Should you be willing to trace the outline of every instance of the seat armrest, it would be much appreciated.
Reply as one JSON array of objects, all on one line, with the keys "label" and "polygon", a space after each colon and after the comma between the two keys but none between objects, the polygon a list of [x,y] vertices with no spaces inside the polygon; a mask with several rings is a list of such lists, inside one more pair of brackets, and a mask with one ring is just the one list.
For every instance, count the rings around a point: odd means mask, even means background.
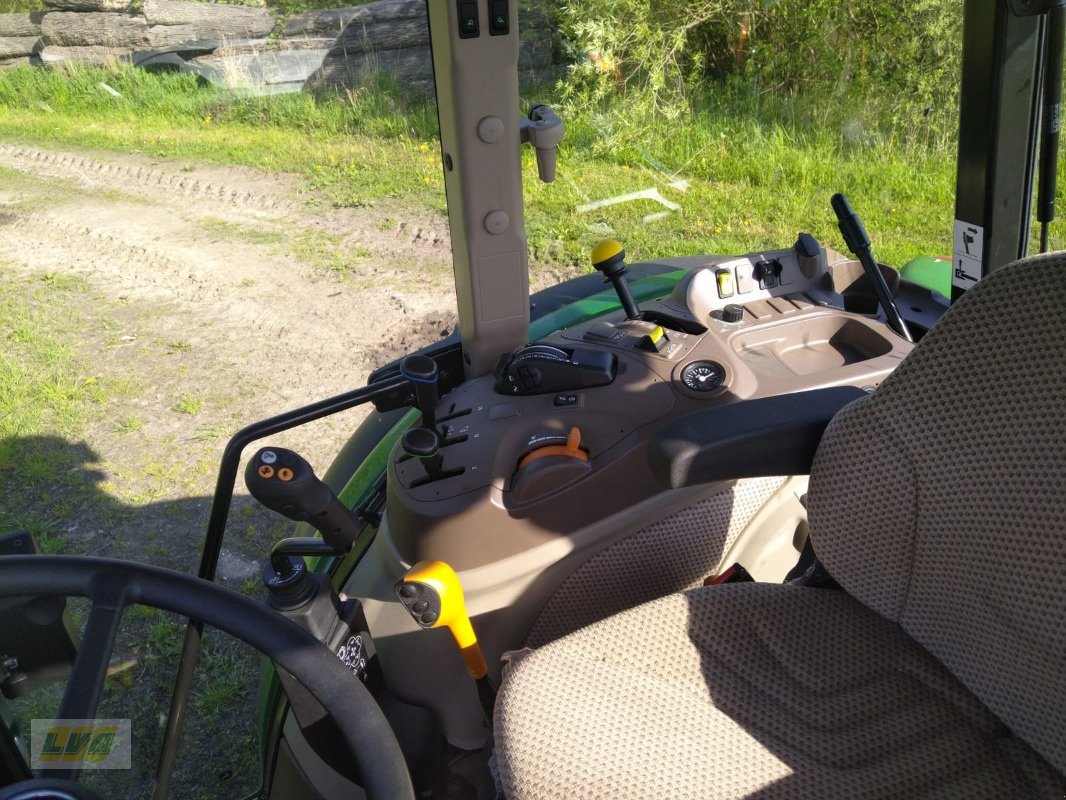
[{"label": "seat armrest", "polygon": [[868,393],[856,387],[836,387],[738,402],[690,414],[664,425],[651,440],[649,454],[652,470],[660,481],[672,488],[678,488],[729,479],[808,474],[818,445],[829,422],[840,409]]}]

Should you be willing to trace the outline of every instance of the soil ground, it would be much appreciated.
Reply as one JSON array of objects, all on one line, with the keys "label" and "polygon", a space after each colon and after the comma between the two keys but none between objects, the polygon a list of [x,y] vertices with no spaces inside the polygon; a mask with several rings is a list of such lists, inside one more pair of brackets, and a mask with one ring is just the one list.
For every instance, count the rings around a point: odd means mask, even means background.
[{"label": "soil ground", "polygon": [[[0,265],[10,276],[59,275],[79,280],[65,313],[78,320],[78,333],[70,343],[84,372],[108,379],[104,409],[75,440],[45,434],[25,443],[71,466],[60,485],[11,485],[10,475],[4,501],[21,503],[42,519],[63,520],[50,534],[62,552],[123,558],[193,572],[198,562],[219,456],[229,435],[251,421],[364,384],[372,369],[449,333],[456,323],[446,219],[387,208],[331,209],[293,177],[107,153],[60,152],[0,142]],[[234,772],[254,772],[255,671],[226,644],[207,649],[206,673],[197,690],[198,719],[191,721],[175,797],[239,796],[245,784]],[[138,796],[149,778],[167,694],[182,625],[161,615],[145,613],[132,618],[113,661],[121,667],[111,689],[140,710],[128,713],[151,729],[136,750],[127,790],[109,783],[107,796]],[[249,593],[256,593],[259,558],[290,526],[251,502],[240,485],[220,567],[220,580]],[[358,409],[270,440],[303,453],[321,473],[365,414]],[[228,762],[210,754],[242,748],[248,754]],[[62,496],[77,497],[76,507],[59,514]],[[161,666],[161,675],[147,679],[147,666]]]}]

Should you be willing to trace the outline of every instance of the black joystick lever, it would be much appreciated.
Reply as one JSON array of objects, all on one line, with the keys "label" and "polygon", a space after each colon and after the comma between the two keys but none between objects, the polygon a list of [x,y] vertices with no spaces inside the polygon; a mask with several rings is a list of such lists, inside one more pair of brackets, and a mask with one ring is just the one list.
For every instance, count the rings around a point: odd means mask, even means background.
[{"label": "black joystick lever", "polygon": [[413,458],[420,460],[426,470],[428,476],[431,480],[435,480],[441,475],[443,468],[443,458],[440,452],[440,438],[437,432],[429,428],[415,427],[407,430],[401,441],[401,446],[405,453]]},{"label": "black joystick lever", "polygon": [[625,252],[621,244],[614,240],[605,240],[594,248],[591,255],[591,260],[595,269],[603,273],[605,277],[605,282],[611,282],[617,294],[628,319],[633,320],[641,319],[641,312],[632,294],[625,276],[629,272],[625,265]]},{"label": "black joystick lever", "polygon": [[[342,503],[333,491],[317,477],[309,463],[293,451],[276,447],[264,447],[257,452],[246,468],[245,481],[250,494],[266,507],[295,521],[308,523],[322,534],[322,541],[311,539],[289,539],[279,544],[279,548],[288,543],[300,543],[298,547],[284,547],[284,552],[314,555],[340,554],[348,551],[358,537],[362,524],[359,517]],[[315,552],[303,553],[308,548]]]},{"label": "black joystick lever", "polygon": [[861,221],[844,195],[836,192],[831,199],[831,206],[838,219],[839,227],[846,244],[859,260],[874,288],[890,327],[898,334],[909,342],[914,341],[904,320],[900,313],[886,281],[872,253],[871,241]]},{"label": "black joystick lever", "polygon": [[438,366],[435,360],[427,356],[419,355],[411,355],[406,357],[401,361],[400,368],[401,375],[413,384],[415,391],[416,403],[422,415],[421,424],[422,428],[433,430],[435,425],[435,413],[439,398],[438,388],[439,372]]}]

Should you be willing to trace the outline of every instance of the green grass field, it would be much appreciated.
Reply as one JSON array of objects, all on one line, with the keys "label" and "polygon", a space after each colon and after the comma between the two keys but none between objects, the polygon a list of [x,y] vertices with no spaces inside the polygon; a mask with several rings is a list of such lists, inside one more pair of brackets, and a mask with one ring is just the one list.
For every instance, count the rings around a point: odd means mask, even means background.
[{"label": "green grass field", "polygon": [[[913,115],[913,123],[884,128],[877,103],[849,98],[813,98],[760,94],[739,83],[715,88],[689,116],[674,120],[627,118],[625,105],[608,110],[578,106],[565,108],[568,133],[560,154],[559,179],[548,187],[536,181],[533,152],[524,152],[529,237],[534,263],[584,263],[589,247],[605,234],[622,239],[633,259],[711,252],[724,253],[788,246],[799,230],[808,230],[830,245],[842,246],[827,202],[833,191],[846,191],[874,236],[881,260],[900,265],[916,255],[949,252],[953,207],[955,149],[952,111]],[[364,88],[339,97],[316,98],[301,94],[255,99],[201,85],[188,76],[152,75],[133,70],[67,72],[17,69],[0,76],[0,137],[4,140],[96,148],[297,173],[336,206],[392,203],[417,208],[444,208],[435,108],[428,102],[379,87]],[[580,205],[653,188],[681,209],[673,212],[650,200],[582,213]],[[551,88],[528,92],[528,101],[552,98]],[[99,87],[102,80],[123,95],[117,99]]]}]

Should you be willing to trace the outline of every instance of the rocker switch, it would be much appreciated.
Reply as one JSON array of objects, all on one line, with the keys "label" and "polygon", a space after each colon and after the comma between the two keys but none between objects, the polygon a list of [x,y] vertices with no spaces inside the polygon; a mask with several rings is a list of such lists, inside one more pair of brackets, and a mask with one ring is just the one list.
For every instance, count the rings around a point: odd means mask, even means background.
[{"label": "rocker switch", "polygon": [[478,37],[480,33],[477,4],[474,0],[457,0],[458,12],[459,35],[462,39]]},{"label": "rocker switch", "polygon": [[509,34],[509,23],[508,0],[489,0],[490,16],[490,34],[494,36]]}]

